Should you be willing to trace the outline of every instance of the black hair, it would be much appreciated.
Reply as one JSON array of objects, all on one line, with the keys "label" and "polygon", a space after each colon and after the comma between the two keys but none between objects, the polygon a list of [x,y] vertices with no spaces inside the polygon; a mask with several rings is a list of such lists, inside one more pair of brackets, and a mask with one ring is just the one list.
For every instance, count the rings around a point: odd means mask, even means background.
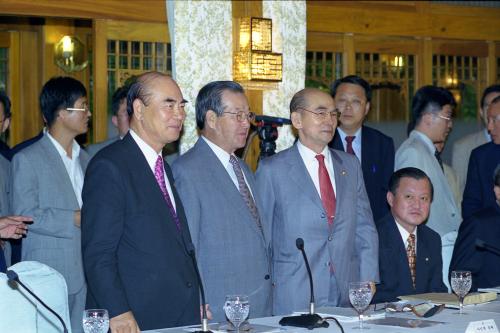
[{"label": "black hair", "polygon": [[123,86],[116,89],[112,96],[111,110],[113,115],[117,115],[118,111],[123,100],[125,100],[125,104],[127,101],[127,96],[129,88],[129,86]]},{"label": "black hair", "polygon": [[4,109],[4,115],[5,119],[7,119],[11,117],[11,102],[5,91],[1,90],[0,91],[0,103],[3,105]]},{"label": "black hair", "polygon": [[87,93],[83,84],[79,81],[71,77],[54,77],[45,83],[42,89],[39,99],[41,112],[49,128],[53,125],[58,114],[61,109],[74,107],[75,102],[82,97],[86,97]]},{"label": "black hair", "polygon": [[356,75],[350,75],[336,80],[331,84],[330,93],[333,98],[335,98],[336,93],[339,86],[344,83],[348,83],[360,86],[364,89],[365,95],[367,102],[371,102],[372,93],[370,85],[367,81],[360,77]]},{"label": "black hair", "polygon": [[230,91],[234,93],[239,93],[244,94],[244,89],[239,83],[232,81],[214,81],[207,84],[201,88],[196,98],[195,111],[196,109],[196,119],[197,127],[203,131],[207,110],[213,110],[218,116],[221,116],[224,110],[224,106],[222,102],[222,95],[224,91]]},{"label": "black hair", "polygon": [[484,90],[480,101],[480,105],[483,110],[486,108],[485,101],[486,97],[491,93],[500,93],[500,84],[496,84],[488,87]]},{"label": "black hair", "polygon": [[430,179],[425,172],[417,168],[412,167],[408,167],[397,170],[393,173],[390,178],[388,186],[390,192],[395,196],[402,178],[411,178],[416,180],[427,179],[430,185],[431,193],[431,202],[433,197],[434,191],[433,185]]}]

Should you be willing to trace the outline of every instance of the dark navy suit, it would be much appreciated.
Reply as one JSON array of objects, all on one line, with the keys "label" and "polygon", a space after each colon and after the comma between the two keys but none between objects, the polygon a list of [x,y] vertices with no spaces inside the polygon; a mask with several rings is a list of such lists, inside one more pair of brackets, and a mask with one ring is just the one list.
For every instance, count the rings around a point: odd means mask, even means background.
[{"label": "dark navy suit", "polygon": [[373,303],[396,301],[398,296],[432,292],[447,292],[447,289],[443,282],[442,273],[441,239],[439,235],[428,227],[422,224],[417,227],[416,261],[416,287],[413,288],[407,256],[405,246],[393,216],[390,213],[376,223],[379,238],[379,259],[380,283],[377,287],[377,291],[373,299]]},{"label": "dark navy suit", "polygon": [[461,224],[455,245],[450,266],[450,272],[453,270],[469,270],[472,274],[472,291],[482,288],[495,287],[500,285],[500,256],[485,250],[480,249],[475,246],[476,239],[479,239],[492,246],[499,247],[500,241],[500,206],[496,203],[474,214],[468,219]]},{"label": "dark navy suit", "polygon": [[475,148],[471,153],[468,169],[466,184],[463,196],[462,207],[462,212],[463,220],[467,219],[473,214],[484,208],[495,204],[496,201],[493,190],[493,174],[495,169],[500,163],[500,145],[490,142]]},{"label": "dark navy suit", "polygon": [[[361,145],[361,164],[365,185],[373,215],[375,221],[379,220],[387,214],[389,210],[386,200],[386,194],[388,190],[388,182],[394,170],[394,163],[395,153],[393,139],[377,130],[366,126],[362,126],[361,133],[362,140]],[[339,134],[337,130],[334,137],[329,144],[331,148],[344,151],[344,147]]]},{"label": "dark navy suit", "polygon": [[124,138],[106,147],[97,153],[88,166],[83,189],[82,226],[82,247],[83,261],[88,285],[87,308],[106,308],[111,318],[131,310],[141,330],[146,330],[195,324],[200,322],[199,292],[195,269],[187,249],[191,239],[183,207],[175,188],[170,167],[165,163],[165,171],[171,185],[181,231],[178,230],[153,173],[144,155],[129,132]]}]

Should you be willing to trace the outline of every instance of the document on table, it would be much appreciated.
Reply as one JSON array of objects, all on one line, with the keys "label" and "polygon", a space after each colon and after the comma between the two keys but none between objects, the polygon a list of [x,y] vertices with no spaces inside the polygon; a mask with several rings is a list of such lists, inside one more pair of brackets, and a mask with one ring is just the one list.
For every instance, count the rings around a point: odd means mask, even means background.
[{"label": "document on table", "polygon": [[[352,308],[330,307],[320,307],[315,310],[317,314],[324,318],[334,316],[339,322],[356,322],[359,320],[358,313]],[[373,305],[369,305],[371,306],[363,313],[363,320],[370,320],[377,319],[385,317],[385,311],[373,311]],[[294,314],[302,314],[308,312],[298,312]]]},{"label": "document on table", "polygon": [[481,292],[493,292],[499,294],[500,294],[500,286],[496,286],[498,287],[484,288],[478,288],[478,291]]}]

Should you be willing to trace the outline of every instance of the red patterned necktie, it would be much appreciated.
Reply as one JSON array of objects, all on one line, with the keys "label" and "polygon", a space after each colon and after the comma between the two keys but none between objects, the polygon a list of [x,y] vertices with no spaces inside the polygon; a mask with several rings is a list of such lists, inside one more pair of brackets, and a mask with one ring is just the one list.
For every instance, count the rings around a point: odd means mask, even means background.
[{"label": "red patterned necktie", "polygon": [[330,178],[329,174],[324,161],[325,155],[319,154],[315,156],[319,163],[318,173],[319,177],[320,191],[322,203],[325,210],[327,214],[328,222],[332,226],[335,215],[336,205],[336,198],[335,194]]},{"label": "red patterned necktie", "polygon": [[416,283],[416,262],[415,241],[415,235],[411,233],[408,237],[407,241],[408,245],[406,250],[408,259],[409,267],[413,286],[415,289]]},{"label": "red patterned necktie", "polygon": [[154,172],[156,180],[160,188],[164,198],[166,202],[173,219],[176,225],[178,231],[180,231],[180,222],[175,210],[168,192],[166,186],[164,174],[164,167],[163,158],[160,156],[158,156],[155,166],[155,172]]},{"label": "red patterned necktie", "polygon": [[353,149],[352,144],[352,143],[356,137],[357,136],[346,136],[345,140],[346,140],[347,143],[346,148],[346,152],[355,156],[357,156],[356,155]]}]

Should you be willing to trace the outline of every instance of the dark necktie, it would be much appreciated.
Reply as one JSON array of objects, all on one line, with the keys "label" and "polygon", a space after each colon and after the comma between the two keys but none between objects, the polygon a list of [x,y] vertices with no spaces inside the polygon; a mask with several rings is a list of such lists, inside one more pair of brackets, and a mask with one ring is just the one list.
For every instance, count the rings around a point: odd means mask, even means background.
[{"label": "dark necktie", "polygon": [[352,143],[356,137],[357,136],[346,136],[345,140],[346,140],[347,145],[346,146],[346,152],[355,156],[357,156],[356,155],[353,149],[352,144]]},{"label": "dark necktie", "polygon": [[318,172],[321,198],[323,206],[327,214],[328,222],[332,226],[335,215],[336,205],[336,198],[335,194],[330,178],[329,174],[324,161],[324,155],[319,154],[314,157],[318,160],[319,164]]},{"label": "dark necktie", "polygon": [[438,162],[443,172],[444,172],[443,163],[441,157],[440,152],[436,149],[434,154],[436,159]]},{"label": "dark necktie", "polygon": [[247,185],[240,165],[236,157],[230,154],[230,163],[232,164],[237,180],[240,194],[242,198],[246,204],[255,222],[260,229],[261,225],[259,214],[253,198],[249,189]]},{"label": "dark necktie", "polygon": [[180,231],[180,222],[175,210],[168,192],[166,186],[164,174],[164,167],[163,158],[160,156],[158,156],[155,166],[155,172],[154,172],[156,180],[160,188],[164,198],[165,202],[166,202],[173,219],[176,225],[178,231]]},{"label": "dark necktie", "polygon": [[415,241],[415,235],[411,233],[408,237],[407,242],[407,249],[406,249],[409,266],[412,281],[413,287],[414,288],[415,288],[416,278],[416,262]]}]

